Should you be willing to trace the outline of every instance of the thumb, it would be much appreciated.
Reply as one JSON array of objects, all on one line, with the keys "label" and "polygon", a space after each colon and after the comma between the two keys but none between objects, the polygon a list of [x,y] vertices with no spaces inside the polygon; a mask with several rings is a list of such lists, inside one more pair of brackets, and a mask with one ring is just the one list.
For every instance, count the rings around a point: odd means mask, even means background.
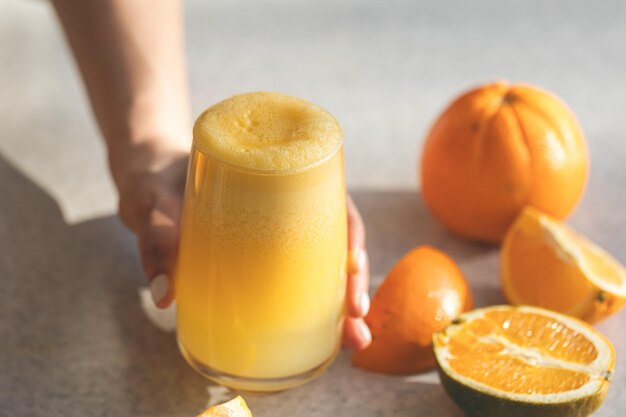
[{"label": "thumb", "polygon": [[173,274],[178,241],[179,217],[180,213],[179,204],[176,200],[161,200],[142,218],[138,232],[140,256],[143,268],[150,282],[150,288],[154,302],[160,308],[164,308],[171,304],[174,299]]}]

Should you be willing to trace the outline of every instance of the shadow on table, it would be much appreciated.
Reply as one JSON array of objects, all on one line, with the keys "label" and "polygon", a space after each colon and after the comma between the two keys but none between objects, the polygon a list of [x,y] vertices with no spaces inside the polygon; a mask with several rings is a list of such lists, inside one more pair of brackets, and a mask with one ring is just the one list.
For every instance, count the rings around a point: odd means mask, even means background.
[{"label": "shadow on table", "polygon": [[446,252],[456,261],[470,282],[476,306],[505,302],[499,288],[497,258],[498,250],[495,246],[473,242],[460,238],[443,228],[434,218],[425,205],[419,192],[411,190],[393,190],[383,191],[355,190],[350,193],[362,215],[367,231],[367,246],[370,259],[370,266],[372,278],[372,287],[376,287],[398,259],[415,246],[427,244]]},{"label": "shadow on table", "polygon": [[[116,216],[110,215],[72,225],[65,223],[58,205],[48,193],[0,157],[0,177],[6,186],[0,204],[0,236],[4,246],[0,252],[0,264],[7,277],[0,280],[0,291],[4,300],[0,305],[0,325],[4,346],[0,361],[0,374],[10,389],[0,389],[0,401],[10,415],[41,414],[41,410],[66,416],[115,415],[153,416],[194,416],[209,402],[216,402],[229,395],[210,385],[187,366],[178,352],[174,335],[160,330],[147,319],[140,306],[138,291],[145,283],[138,260],[134,236],[124,228]],[[274,396],[251,397],[250,403],[258,417],[285,415],[357,415],[361,416],[452,415],[456,412],[435,380],[428,383],[365,373],[350,367],[348,354],[343,353],[327,374],[310,385]],[[380,278],[403,253],[418,244],[429,243],[450,253],[474,281],[480,304],[498,300],[499,294],[494,279],[484,279],[485,264],[494,264],[494,248],[464,242],[445,232],[428,214],[417,193],[404,191],[354,191],[353,196],[365,219],[373,276]]]},{"label": "shadow on table", "polygon": [[0,263],[3,275],[0,279],[0,324],[1,343],[0,368],[0,403],[7,415],[30,415],[99,416],[103,415],[138,416],[195,416],[209,401],[208,383],[187,366],[178,351],[174,334],[161,331],[149,322],[140,306],[138,289],[145,284],[138,260],[134,236],[125,229],[115,215],[107,216],[72,225],[65,223],[58,205],[50,195],[0,156],[0,176],[3,186],[0,202]]}]

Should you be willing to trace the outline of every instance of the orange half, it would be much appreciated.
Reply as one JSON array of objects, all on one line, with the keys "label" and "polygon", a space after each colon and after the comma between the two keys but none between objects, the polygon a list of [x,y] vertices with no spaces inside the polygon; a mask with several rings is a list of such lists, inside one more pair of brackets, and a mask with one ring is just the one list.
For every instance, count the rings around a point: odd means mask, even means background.
[{"label": "orange half", "polygon": [[538,308],[526,306],[493,306],[462,314],[457,320],[433,337],[434,350],[444,387],[456,402],[471,415],[543,415],[542,411],[546,412],[561,407],[567,417],[567,410],[585,407],[590,412],[601,404],[607,391],[615,360],[614,349],[610,341],[589,325],[575,318]]}]

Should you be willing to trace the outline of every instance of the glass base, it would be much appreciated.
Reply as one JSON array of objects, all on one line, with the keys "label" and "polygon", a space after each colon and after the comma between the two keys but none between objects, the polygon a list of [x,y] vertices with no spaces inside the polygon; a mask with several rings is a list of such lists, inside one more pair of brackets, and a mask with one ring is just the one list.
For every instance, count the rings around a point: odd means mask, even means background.
[{"label": "glass base", "polygon": [[219,384],[236,391],[242,391],[248,393],[270,393],[277,392],[293,388],[304,384],[311,381],[324,372],[327,367],[332,363],[338,352],[339,346],[329,358],[319,365],[312,369],[293,376],[277,378],[250,378],[230,374],[217,370],[206,365],[193,357],[179,341],[178,345],[183,357],[191,366],[196,371],[206,378]]}]

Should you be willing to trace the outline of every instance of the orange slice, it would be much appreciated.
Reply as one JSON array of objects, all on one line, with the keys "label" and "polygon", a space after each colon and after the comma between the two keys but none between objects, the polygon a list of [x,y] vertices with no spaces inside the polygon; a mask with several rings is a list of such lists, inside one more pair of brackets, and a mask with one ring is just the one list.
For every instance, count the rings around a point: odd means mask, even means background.
[{"label": "orange slice", "polygon": [[246,403],[241,396],[238,396],[227,402],[213,406],[209,408],[196,417],[252,417],[252,414],[248,407]]},{"label": "orange slice", "polygon": [[503,245],[501,259],[501,275],[502,287],[506,297],[512,304],[529,304],[572,315],[594,323],[616,312],[626,304],[626,270],[610,255],[599,247],[559,221],[531,207],[527,207],[517,219],[507,233]]},{"label": "orange slice", "polygon": [[470,416],[586,416],[599,407],[606,395],[615,361],[614,349],[610,341],[588,324],[575,318],[535,307],[523,306],[495,306],[475,310],[461,315],[451,324],[433,336],[434,350],[443,386],[452,399]]}]

